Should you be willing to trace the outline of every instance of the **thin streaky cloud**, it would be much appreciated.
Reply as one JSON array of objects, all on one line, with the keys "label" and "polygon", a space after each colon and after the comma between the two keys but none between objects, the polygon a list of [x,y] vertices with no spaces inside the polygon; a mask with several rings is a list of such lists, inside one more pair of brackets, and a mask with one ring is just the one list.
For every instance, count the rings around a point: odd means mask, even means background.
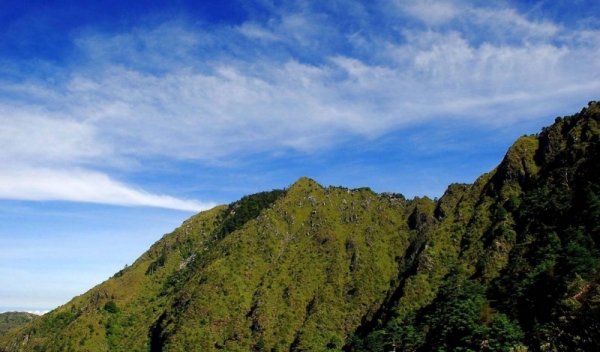
[{"label": "thin streaky cloud", "polygon": [[[443,121],[468,121],[486,129],[500,128],[555,112],[559,95],[563,105],[571,105],[597,93],[600,76],[600,43],[589,30],[571,29],[543,20],[530,19],[511,8],[478,7],[460,2],[432,1],[415,4],[397,2],[413,18],[424,20],[424,5],[433,6],[429,27],[399,29],[390,14],[377,34],[372,28],[366,43],[360,30],[348,34],[336,26],[336,22],[306,6],[279,12],[275,20],[260,22],[252,19],[238,26],[199,29],[180,20],[111,35],[86,31],[74,40],[85,59],[67,70],[69,79],[61,85],[30,82],[3,89],[12,93],[0,99],[0,119],[4,128],[0,134],[1,162],[13,171],[4,174],[5,187],[1,197],[21,199],[60,199],[115,204],[164,206],[185,209],[202,209],[204,204],[148,193],[115,181],[103,169],[143,158],[165,158],[213,165],[262,153],[281,156],[290,151],[311,154],[322,153],[348,139],[370,140],[417,125]],[[329,43],[344,42],[356,51],[331,49]],[[368,23],[367,12],[355,10],[357,24]],[[84,190],[76,194],[51,182],[68,184]],[[460,19],[462,27],[445,27],[440,24]],[[487,33],[475,41],[471,36],[473,31]],[[20,183],[24,174],[31,181],[28,187]],[[86,187],[86,181],[103,187]],[[502,40],[514,36],[525,40]]]},{"label": "thin streaky cloud", "polygon": [[429,25],[439,25],[447,22],[455,18],[462,12],[459,6],[456,5],[451,1],[427,0],[418,2],[408,1],[398,1],[401,8],[409,14]]},{"label": "thin streaky cloud", "polygon": [[149,206],[197,212],[211,208],[215,205],[211,203],[202,203],[192,200],[183,200],[168,196],[149,193],[116,181],[104,174],[87,170],[76,169],[66,170],[57,170],[38,168],[29,169],[9,170],[0,174],[0,198],[7,199],[42,201],[60,200],[118,205],[123,206]]}]

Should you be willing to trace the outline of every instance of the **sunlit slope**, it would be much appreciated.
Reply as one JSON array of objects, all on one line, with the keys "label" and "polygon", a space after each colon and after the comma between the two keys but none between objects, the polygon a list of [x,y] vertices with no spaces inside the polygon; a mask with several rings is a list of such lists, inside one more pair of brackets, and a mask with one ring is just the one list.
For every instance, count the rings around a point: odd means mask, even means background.
[{"label": "sunlit slope", "polygon": [[[177,271],[182,262],[179,258],[184,257],[200,246],[212,243],[211,234],[217,217],[227,207],[218,207],[192,217],[171,234],[166,235],[130,266],[119,272],[115,276],[80,296],[75,297],[71,302],[41,317],[17,333],[13,332],[4,338],[1,345],[5,350],[74,351],[104,351],[119,345],[125,351],[146,350],[148,327],[155,321],[169,301],[168,297],[161,295],[164,283],[170,272]],[[150,275],[146,274],[153,267],[157,267]],[[156,266],[157,261],[162,265]]]},{"label": "sunlit slope", "polygon": [[418,203],[433,209],[433,201],[426,199],[407,201],[399,194],[378,195],[368,189],[324,188],[310,179],[302,178],[285,192],[279,192],[277,199],[260,210],[259,215],[231,232],[223,230],[239,210],[236,205],[219,207],[192,217],[171,234],[166,235],[132,265],[101,284],[20,331],[5,338],[3,344],[9,350],[137,350],[210,350],[222,348],[229,350],[282,346],[289,349],[291,345],[312,349],[329,345],[341,347],[348,334],[376,312],[399,275],[401,260],[415,232],[409,228],[408,219]]},{"label": "sunlit slope", "polygon": [[303,178],[294,184],[281,199],[255,219],[245,224],[243,228],[224,238],[211,254],[212,258],[196,270],[175,297],[153,330],[152,348],[156,350],[207,350],[218,349],[246,351],[253,349],[263,350],[292,348],[314,350],[330,347],[341,347],[348,333],[357,328],[363,320],[372,316],[383,302],[386,293],[393,287],[401,269],[400,262],[410,243],[412,234],[406,222],[414,206],[401,196],[376,194],[367,189],[324,188],[311,180]]}]

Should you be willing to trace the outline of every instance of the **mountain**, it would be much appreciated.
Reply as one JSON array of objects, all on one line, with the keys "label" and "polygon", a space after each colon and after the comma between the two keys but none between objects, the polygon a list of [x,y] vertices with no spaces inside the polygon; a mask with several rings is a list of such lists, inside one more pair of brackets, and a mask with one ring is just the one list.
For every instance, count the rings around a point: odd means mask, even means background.
[{"label": "mountain", "polygon": [[22,325],[38,317],[34,314],[23,312],[6,312],[4,313],[0,313],[0,336],[4,335],[10,330]]},{"label": "mountain", "polygon": [[394,342],[398,351],[460,350],[519,351],[591,351],[600,346],[600,250],[600,104],[592,101],[579,114],[558,119],[539,134],[519,137],[496,169],[478,178],[473,184],[451,184],[439,200],[424,198],[407,199],[400,194],[376,194],[368,188],[323,187],[311,179],[301,178],[288,189],[259,193],[195,215],[157,242],[133,264],[67,304],[0,338],[1,351],[349,351],[390,351]]}]

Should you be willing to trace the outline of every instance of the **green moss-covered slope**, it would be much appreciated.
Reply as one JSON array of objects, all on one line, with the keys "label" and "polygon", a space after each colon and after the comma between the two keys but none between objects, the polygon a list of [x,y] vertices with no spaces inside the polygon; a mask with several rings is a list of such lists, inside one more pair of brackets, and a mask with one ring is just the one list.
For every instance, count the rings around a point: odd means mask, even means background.
[{"label": "green moss-covered slope", "polygon": [[394,340],[398,351],[458,350],[528,351],[590,351],[600,344],[598,304],[600,298],[598,237],[600,229],[600,104],[592,103],[578,114],[560,119],[537,135],[522,137],[511,147],[498,167],[470,184],[452,184],[438,201],[425,198],[406,199],[400,194],[377,194],[368,189],[326,188],[304,177],[289,188],[247,196],[240,201],[197,214],[157,242],[130,267],[61,307],[0,338],[0,351],[390,351]]},{"label": "green moss-covered slope", "polygon": [[501,164],[491,173],[480,178],[471,186],[451,185],[438,203],[429,247],[421,254],[414,271],[386,319],[359,329],[348,345],[346,350],[363,351],[382,351],[390,349],[394,340],[398,349],[406,351],[452,350],[531,351],[593,351],[600,345],[599,303],[600,225],[600,104],[592,102],[577,115],[557,119],[554,125],[543,129],[539,135],[522,137],[510,148]]},{"label": "green moss-covered slope", "polygon": [[38,317],[35,315],[30,313],[22,312],[6,312],[4,313],[0,313],[0,336],[4,335],[10,330],[25,324]]}]

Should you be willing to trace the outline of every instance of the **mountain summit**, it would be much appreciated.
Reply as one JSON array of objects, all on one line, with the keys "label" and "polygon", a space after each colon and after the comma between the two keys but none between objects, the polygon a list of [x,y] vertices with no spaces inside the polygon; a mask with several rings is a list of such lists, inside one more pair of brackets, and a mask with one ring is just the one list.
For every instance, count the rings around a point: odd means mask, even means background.
[{"label": "mountain summit", "polygon": [[288,189],[258,193],[195,215],[157,242],[133,264],[67,304],[0,338],[0,351],[285,351],[390,351],[394,342],[399,351],[462,350],[518,351],[590,351],[600,346],[600,252],[600,103],[592,102],[578,114],[558,119],[539,134],[519,138],[496,169],[469,184],[452,184],[438,201],[425,198],[406,199],[402,194],[375,193],[368,188],[323,187],[309,178],[301,178]]}]

